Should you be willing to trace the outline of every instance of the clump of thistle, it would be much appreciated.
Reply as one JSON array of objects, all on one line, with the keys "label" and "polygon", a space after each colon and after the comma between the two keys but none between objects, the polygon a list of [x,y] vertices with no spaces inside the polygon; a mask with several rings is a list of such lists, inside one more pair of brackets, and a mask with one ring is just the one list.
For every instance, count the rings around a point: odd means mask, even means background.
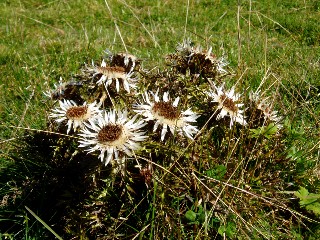
[{"label": "clump of thistle", "polygon": [[[249,99],[241,91],[241,85],[227,89],[224,85],[231,85],[233,80],[225,77],[228,73],[226,60],[212,53],[212,48],[205,49],[186,40],[178,45],[174,53],[167,55],[166,59],[171,67],[155,68],[155,72],[139,70],[140,60],[133,55],[125,53],[108,53],[100,63],[84,67],[73,89],[73,82],[61,83],[45,94],[60,104],[49,112],[49,116],[63,131],[51,132],[42,143],[50,154],[44,158],[52,164],[49,173],[37,174],[35,181],[41,186],[41,175],[50,180],[51,192],[59,196],[57,215],[68,225],[64,228],[66,238],[87,238],[92,239],[119,238],[119,233],[132,237],[144,233],[160,240],[169,236],[173,238],[187,238],[196,232],[201,236],[217,236],[234,238],[236,231],[233,226],[239,227],[245,237],[265,236],[270,230],[282,233],[278,228],[282,223],[279,219],[297,218],[289,210],[290,202],[282,193],[289,188],[288,175],[283,169],[295,171],[294,163],[287,162],[286,147],[282,138],[271,133],[265,134],[261,129],[248,129],[254,127],[260,127],[271,122],[279,125],[280,118],[266,97],[262,98],[259,92],[250,94]],[[261,226],[255,220],[261,215],[271,211],[275,217],[266,217]],[[121,174],[113,170],[117,164],[108,163],[126,163]],[[207,124],[213,117],[216,121],[214,128],[207,128]],[[73,176],[65,174],[74,168]],[[58,189],[57,183],[64,183],[62,189]],[[152,229],[145,226],[149,226],[152,215]],[[269,188],[268,197],[263,190]],[[59,166],[64,170],[61,177]],[[241,128],[231,127],[240,124]],[[71,177],[71,184],[67,184]]]}]

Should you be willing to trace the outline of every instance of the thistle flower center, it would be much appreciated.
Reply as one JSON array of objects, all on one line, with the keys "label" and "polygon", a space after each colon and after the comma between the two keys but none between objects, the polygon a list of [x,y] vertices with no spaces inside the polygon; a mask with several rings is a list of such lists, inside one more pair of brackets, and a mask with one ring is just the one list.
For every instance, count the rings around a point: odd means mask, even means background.
[{"label": "thistle flower center", "polygon": [[172,106],[172,103],[170,102],[156,102],[155,104],[154,102],[153,111],[155,112],[160,116],[170,120],[178,119],[179,118],[181,113],[177,108],[177,107]]},{"label": "thistle flower center", "polygon": [[261,104],[261,109],[266,116],[269,116],[271,113],[272,112],[270,108],[265,104]]},{"label": "thistle flower center", "polygon": [[66,116],[68,119],[72,119],[72,120],[76,119],[80,119],[84,117],[87,113],[88,107],[86,106],[72,106],[74,107],[70,107],[66,112]]},{"label": "thistle flower center", "polygon": [[125,68],[116,66],[114,67],[97,67],[97,71],[102,74],[106,76],[108,76],[114,78],[122,78],[122,75],[125,74]]},{"label": "thistle flower center", "polygon": [[122,133],[122,129],[123,129],[121,125],[116,125],[110,124],[105,126],[99,131],[98,136],[98,141],[101,142],[110,142],[118,140],[121,137]]},{"label": "thistle flower center", "polygon": [[238,108],[233,100],[225,95],[224,93],[221,97],[221,101],[224,107],[228,109],[233,112],[237,112],[238,110]]}]

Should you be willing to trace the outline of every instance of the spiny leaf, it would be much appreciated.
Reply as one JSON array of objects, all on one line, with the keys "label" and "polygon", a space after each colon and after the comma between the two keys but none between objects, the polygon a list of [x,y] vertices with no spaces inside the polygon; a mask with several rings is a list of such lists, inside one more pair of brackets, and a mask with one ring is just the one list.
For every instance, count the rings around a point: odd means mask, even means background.
[{"label": "spiny leaf", "polygon": [[271,123],[267,126],[263,126],[256,129],[250,129],[251,134],[251,138],[259,138],[257,137],[263,136],[267,138],[267,139],[271,139],[276,132],[277,132],[278,128],[277,127],[274,123]]},{"label": "spiny leaf", "polygon": [[313,211],[314,213],[319,215],[320,213],[320,194],[309,193],[309,192],[306,188],[302,187],[300,187],[300,190],[293,193],[300,199],[300,200],[299,204],[303,207],[304,207],[308,210]]}]

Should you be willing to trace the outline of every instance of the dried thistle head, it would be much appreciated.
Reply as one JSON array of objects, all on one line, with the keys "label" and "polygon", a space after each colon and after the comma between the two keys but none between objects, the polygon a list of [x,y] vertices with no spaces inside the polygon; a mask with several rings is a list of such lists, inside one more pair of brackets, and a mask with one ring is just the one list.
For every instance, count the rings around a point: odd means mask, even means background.
[{"label": "dried thistle head", "polygon": [[71,81],[63,82],[61,77],[58,84],[54,84],[54,89],[51,89],[47,91],[43,92],[43,94],[53,100],[60,100],[65,99],[74,100],[80,102],[81,102],[82,99],[79,92],[79,88],[83,86],[83,84],[81,82],[72,80]]},{"label": "dried thistle head", "polygon": [[278,112],[273,110],[273,105],[268,101],[268,97],[266,98],[262,97],[263,93],[261,95],[259,91],[257,92],[251,92],[249,96],[249,106],[250,106],[247,111],[251,124],[254,127],[259,127],[267,125],[271,123],[275,123],[279,129],[283,126],[280,123],[280,122],[282,118],[278,116]]},{"label": "dried thistle head", "polygon": [[225,74],[228,72],[223,68],[228,64],[224,58],[219,58],[214,54],[212,52],[212,47],[207,50],[203,50],[201,46],[194,46],[190,40],[186,40],[176,48],[176,52],[172,54],[168,54],[166,57],[166,62],[170,65],[174,67],[179,73],[185,74],[188,70],[191,74],[200,75],[207,78],[215,79],[219,75]]},{"label": "dried thistle head", "polygon": [[110,59],[110,66],[114,66],[123,67],[127,73],[134,71],[138,71],[140,67],[141,61],[140,59],[133,55],[128,53],[119,53],[112,55]]}]

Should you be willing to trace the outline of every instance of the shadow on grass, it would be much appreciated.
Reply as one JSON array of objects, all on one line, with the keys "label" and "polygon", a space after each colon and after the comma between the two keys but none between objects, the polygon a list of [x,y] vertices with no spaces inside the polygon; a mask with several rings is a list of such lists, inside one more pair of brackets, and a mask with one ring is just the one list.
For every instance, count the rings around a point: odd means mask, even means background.
[{"label": "shadow on grass", "polygon": [[[111,166],[103,166],[98,157],[78,151],[76,141],[70,138],[54,134],[40,132],[32,134],[28,133],[23,141],[16,143],[15,151],[10,154],[11,158],[0,173],[1,188],[0,193],[0,211],[1,217],[0,232],[10,234],[23,238],[23,234],[27,231],[29,235],[39,235],[39,224],[25,209],[25,205],[36,213],[40,218],[62,237],[70,238],[70,236],[83,236],[96,239],[100,231],[106,232],[111,223],[112,219],[117,219],[123,203],[128,202],[125,198],[126,183],[121,176],[113,174]],[[144,183],[138,179],[134,186],[140,196],[145,187]],[[53,236],[47,231],[41,234]],[[139,196],[135,201],[140,201]],[[30,223],[26,222],[29,217]]]}]

